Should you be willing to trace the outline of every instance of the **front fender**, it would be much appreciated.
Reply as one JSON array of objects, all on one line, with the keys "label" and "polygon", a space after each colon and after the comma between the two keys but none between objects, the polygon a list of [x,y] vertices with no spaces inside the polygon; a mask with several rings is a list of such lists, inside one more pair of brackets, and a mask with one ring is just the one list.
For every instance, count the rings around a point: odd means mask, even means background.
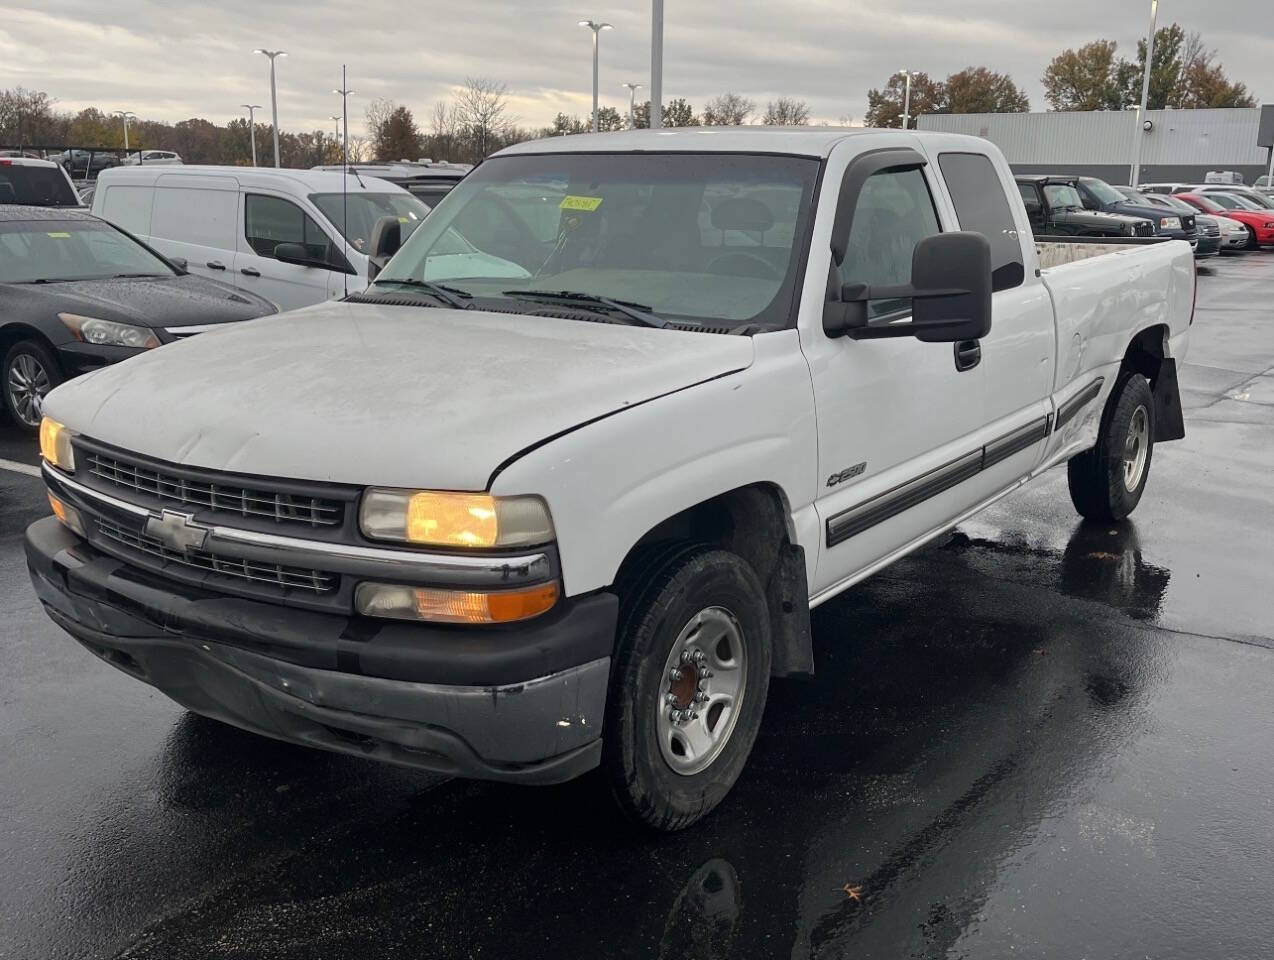
[{"label": "front fender", "polygon": [[[810,375],[794,329],[755,336],[756,361],[745,370],[672,393],[592,423],[530,451],[500,471],[490,489],[496,494],[532,493],[543,496],[549,504],[557,534],[566,594],[583,594],[612,584],[623,559],[642,536],[666,519],[715,496],[752,483],[772,483],[781,490],[794,516],[813,502],[817,459],[814,410]],[[817,541],[803,544],[812,563],[817,554]],[[789,519],[790,531],[803,527]]]}]

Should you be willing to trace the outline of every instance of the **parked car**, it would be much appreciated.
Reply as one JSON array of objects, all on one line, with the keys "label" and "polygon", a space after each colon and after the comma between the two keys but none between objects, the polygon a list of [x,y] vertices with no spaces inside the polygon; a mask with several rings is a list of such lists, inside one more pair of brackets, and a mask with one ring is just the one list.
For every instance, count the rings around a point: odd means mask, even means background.
[{"label": "parked car", "polygon": [[1242,174],[1239,171],[1209,171],[1205,173],[1204,183],[1209,184],[1221,184],[1233,186],[1242,186],[1244,182]]},{"label": "parked car", "polygon": [[711,135],[676,129],[556,138],[506,148],[474,170],[415,232],[365,293],[158,352],[53,391],[45,402],[43,474],[57,515],[31,525],[25,544],[35,589],[54,620],[106,661],[201,713],[284,740],[451,774],[527,783],[562,782],[601,764],[623,809],[656,829],[684,828],[719,804],[743,768],[761,723],[770,677],[812,672],[810,610],[1053,466],[1067,462],[1072,501],[1081,515],[1108,522],[1126,517],[1143,496],[1155,443],[1184,436],[1176,374],[1192,318],[1196,275],[1189,246],[1177,242],[1044,244],[1042,260],[1008,166],[998,148],[978,138],[914,131],[722,130]]},{"label": "parked car", "polygon": [[1205,195],[1211,195],[1217,193],[1221,193],[1241,199],[1254,208],[1260,210],[1274,210],[1274,199],[1254,189],[1243,187],[1204,186],[1187,192],[1192,192]]},{"label": "parked car", "polygon": [[141,164],[150,165],[183,165],[183,160],[177,152],[161,150],[145,150],[126,155],[123,161],[124,166],[133,166]]},{"label": "parked car", "polygon": [[[407,190],[432,209],[471,169],[469,165],[420,161],[410,162],[404,161],[399,163],[350,165],[350,169],[365,177],[372,176],[394,183]],[[316,166],[312,169],[339,173],[344,168],[340,164]]]},{"label": "parked car", "polygon": [[80,196],[63,168],[55,162],[24,157],[0,157],[0,208],[8,204],[70,208],[83,206]]},{"label": "parked car", "polygon": [[[400,187],[379,179],[304,170],[184,165],[180,169],[145,164],[108,170],[100,177],[93,201],[93,212],[131,232],[166,255],[184,258],[192,272],[231,283],[239,290],[264,296],[287,310],[342,297],[367,286],[371,265],[365,251],[376,221],[385,215],[412,225],[427,216],[428,208]],[[340,229],[347,211],[349,230]]]},{"label": "parked car", "polygon": [[1202,212],[1226,217],[1243,223],[1250,231],[1246,249],[1255,250],[1262,246],[1274,245],[1274,212],[1255,209],[1243,199],[1222,193],[1192,194],[1187,193],[1175,195]]},{"label": "parked car", "polygon": [[122,162],[114,150],[68,149],[55,156],[57,160],[72,178],[79,180],[90,180],[96,178],[102,171],[119,166]]},{"label": "parked car", "polygon": [[1109,184],[1098,178],[1080,176],[1071,180],[1082,198],[1085,209],[1140,217],[1151,221],[1155,235],[1184,240],[1193,245],[1198,241],[1193,216],[1165,215],[1161,209],[1127,198]]},{"label": "parked car", "polygon": [[1274,197],[1274,178],[1267,175],[1262,175],[1256,179],[1252,189],[1261,194],[1268,197]]},{"label": "parked car", "polygon": [[1220,238],[1220,248],[1223,253],[1241,252],[1248,246],[1251,235],[1249,228],[1244,224],[1227,216],[1216,214],[1204,214],[1181,199],[1179,195],[1153,195],[1147,195],[1155,202],[1159,202],[1185,213],[1195,211],[1197,226],[1211,222],[1217,225]]},{"label": "parked car", "polygon": [[1070,178],[1035,175],[1018,175],[1015,180],[1034,234],[1038,236],[1129,237],[1154,235],[1154,227],[1149,219],[1085,209],[1081,198]]},{"label": "parked car", "polygon": [[217,325],[276,313],[276,307],[260,297],[239,293],[227,285],[191,276],[123,231],[82,211],[25,206],[2,206],[0,210],[0,374],[5,409],[18,426],[33,433],[39,426],[44,395],[62,381]]},{"label": "parked car", "polygon": [[[1115,184],[1114,189],[1138,206],[1158,208],[1165,211],[1165,215],[1190,218],[1195,222],[1197,241],[1195,252],[1196,260],[1218,255],[1222,245],[1222,239],[1220,225],[1216,219],[1202,215],[1187,204],[1165,195],[1142,194],[1135,188]],[[1245,235],[1242,225],[1237,225]]]}]

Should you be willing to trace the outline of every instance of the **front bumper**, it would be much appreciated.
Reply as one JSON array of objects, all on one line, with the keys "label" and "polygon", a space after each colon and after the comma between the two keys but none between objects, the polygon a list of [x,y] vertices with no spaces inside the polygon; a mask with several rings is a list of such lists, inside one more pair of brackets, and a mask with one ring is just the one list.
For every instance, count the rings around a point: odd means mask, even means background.
[{"label": "front bumper", "polygon": [[1222,239],[1218,236],[1202,236],[1198,237],[1195,253],[1196,258],[1203,258],[1213,256],[1219,253]]},{"label": "front bumper", "polygon": [[60,362],[69,375],[80,375],[132,357],[147,352],[144,348],[129,347],[89,343],[78,341],[70,341],[60,344],[56,348]]},{"label": "front bumper", "polygon": [[27,528],[26,551],[33,584],[50,617],[103,660],[156,687],[189,710],[278,739],[452,775],[529,783],[553,783],[573,778],[599,763],[602,725],[617,610],[617,598],[604,592],[564,603],[560,609],[515,629],[446,628],[307,611],[205,591],[158,578],[98,551],[49,516]]}]

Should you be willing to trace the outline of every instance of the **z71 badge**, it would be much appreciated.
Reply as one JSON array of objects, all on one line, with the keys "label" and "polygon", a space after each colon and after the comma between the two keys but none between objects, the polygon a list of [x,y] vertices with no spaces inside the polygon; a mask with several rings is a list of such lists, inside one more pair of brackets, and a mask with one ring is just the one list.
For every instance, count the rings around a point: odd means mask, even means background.
[{"label": "z71 badge", "polygon": [[856,477],[864,473],[868,464],[864,461],[833,475],[828,478],[826,485],[829,488]]}]

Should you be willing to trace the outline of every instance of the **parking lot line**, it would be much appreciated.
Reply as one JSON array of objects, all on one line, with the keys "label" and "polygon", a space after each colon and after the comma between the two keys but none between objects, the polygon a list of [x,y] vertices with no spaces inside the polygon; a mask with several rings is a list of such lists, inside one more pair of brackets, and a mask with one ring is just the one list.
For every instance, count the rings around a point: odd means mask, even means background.
[{"label": "parking lot line", "polygon": [[0,458],[0,470],[5,470],[38,478],[42,474],[39,467],[2,458]]}]

